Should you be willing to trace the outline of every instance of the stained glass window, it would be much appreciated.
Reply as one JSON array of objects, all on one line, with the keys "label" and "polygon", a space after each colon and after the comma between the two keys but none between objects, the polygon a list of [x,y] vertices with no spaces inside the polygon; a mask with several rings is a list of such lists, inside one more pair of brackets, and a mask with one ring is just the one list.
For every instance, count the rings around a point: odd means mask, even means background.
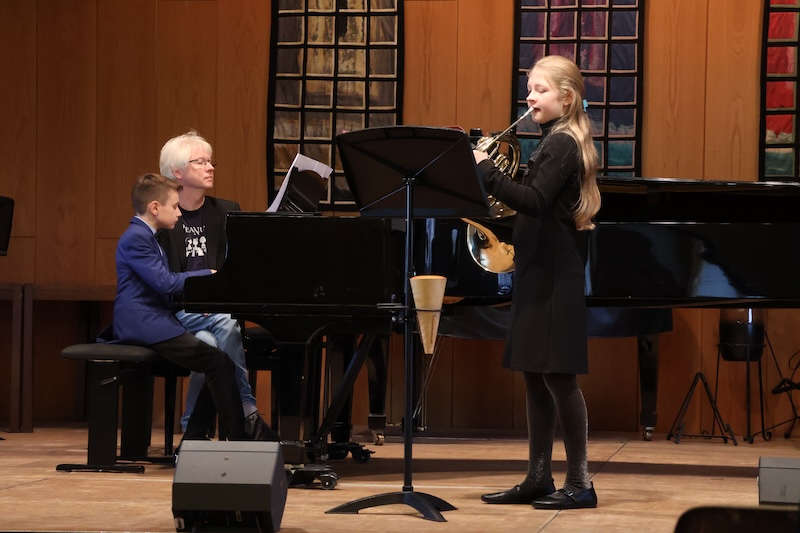
[{"label": "stained glass window", "polygon": [[341,163],[336,152],[335,137],[340,133],[371,127],[396,125],[401,122],[402,58],[402,0],[273,0],[273,19],[270,70],[267,159],[270,200],[278,190],[295,155],[299,152],[334,167],[334,175],[323,203],[330,207],[353,207],[353,201],[342,171]]},{"label": "stained glass window", "polygon": [[795,181],[798,177],[798,142],[796,131],[798,112],[797,88],[798,78],[798,48],[800,44],[798,32],[798,20],[800,16],[800,0],[765,0],[762,60],[762,76],[759,174],[760,180],[786,180]]},{"label": "stained glass window", "polygon": [[[518,0],[516,28],[517,40],[516,56],[514,62],[514,106],[511,119],[515,120],[526,111],[527,73],[534,63],[544,55],[562,55],[576,62],[584,75],[585,93],[592,132],[600,158],[600,174],[632,176],[641,174],[641,116],[643,0]],[[523,151],[522,160],[526,161],[539,142],[540,131],[537,125],[527,117],[516,129]]]}]

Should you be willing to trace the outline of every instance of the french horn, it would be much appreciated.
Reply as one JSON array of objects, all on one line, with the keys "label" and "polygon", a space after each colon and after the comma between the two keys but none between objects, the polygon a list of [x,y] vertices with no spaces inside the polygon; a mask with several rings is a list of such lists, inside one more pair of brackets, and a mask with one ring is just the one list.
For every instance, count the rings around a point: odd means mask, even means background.
[{"label": "french horn", "polygon": [[[514,272],[514,246],[499,240],[495,234],[487,227],[467,218],[461,218],[467,225],[466,237],[468,250],[472,258],[480,267],[489,272],[496,273],[503,273]],[[514,127],[533,112],[533,108],[529,108],[525,113],[503,131],[492,137],[482,137],[476,144],[475,150],[486,152],[497,169],[510,179],[514,179],[521,163],[521,149],[518,140],[511,132]],[[507,206],[492,196],[487,195],[491,218],[503,218],[515,215],[516,211]]]}]

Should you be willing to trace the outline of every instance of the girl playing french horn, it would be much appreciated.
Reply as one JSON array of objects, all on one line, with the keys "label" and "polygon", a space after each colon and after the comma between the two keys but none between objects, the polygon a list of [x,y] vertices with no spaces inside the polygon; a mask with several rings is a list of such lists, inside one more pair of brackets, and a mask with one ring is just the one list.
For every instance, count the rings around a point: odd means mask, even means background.
[{"label": "girl playing french horn", "polygon": [[[587,410],[575,375],[588,372],[584,280],[587,243],[585,230],[593,230],[592,218],[600,208],[600,196],[596,181],[598,162],[583,101],[584,81],[575,62],[560,56],[546,56],[537,61],[528,76],[527,106],[533,109],[532,119],[541,125],[542,139],[528,162],[528,169],[520,182],[513,181],[497,170],[484,151],[473,152],[488,193],[518,211],[513,230],[515,285],[512,303],[512,320],[505,347],[504,366],[523,372],[526,388],[527,418],[529,437],[529,465],[526,479],[511,489],[482,496],[483,502],[497,504],[530,504],[539,509],[563,509],[596,507],[597,499],[587,468]],[[555,490],[550,466],[557,415],[562,429],[567,459],[567,475],[562,489]]]}]

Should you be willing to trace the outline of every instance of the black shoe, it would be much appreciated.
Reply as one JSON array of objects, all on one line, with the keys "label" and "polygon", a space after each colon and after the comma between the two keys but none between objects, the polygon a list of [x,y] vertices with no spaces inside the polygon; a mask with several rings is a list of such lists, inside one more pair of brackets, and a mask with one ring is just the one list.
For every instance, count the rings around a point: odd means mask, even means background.
[{"label": "black shoe", "polygon": [[481,499],[484,503],[493,504],[529,504],[534,500],[543,496],[550,494],[556,490],[552,482],[548,486],[540,488],[536,487],[528,488],[524,488],[519,485],[517,485],[505,491],[481,495]]},{"label": "black shoe", "polygon": [[539,509],[561,510],[566,509],[593,508],[597,506],[597,497],[592,484],[589,488],[578,490],[574,490],[570,488],[563,488],[548,495],[534,500],[532,504],[534,508]]},{"label": "black shoe", "polygon": [[255,411],[245,418],[245,433],[252,441],[274,441],[279,442],[280,438],[278,434],[268,426],[259,414],[258,411]]}]

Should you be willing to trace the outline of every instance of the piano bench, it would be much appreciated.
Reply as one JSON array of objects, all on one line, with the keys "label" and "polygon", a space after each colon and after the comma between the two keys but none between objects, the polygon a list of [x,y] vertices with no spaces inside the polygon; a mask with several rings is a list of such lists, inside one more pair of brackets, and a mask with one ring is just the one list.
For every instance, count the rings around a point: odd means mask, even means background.
[{"label": "piano bench", "polygon": [[[87,453],[87,464],[62,464],[57,466],[58,471],[144,472],[142,465],[120,464],[119,460],[173,464],[173,438],[177,376],[188,376],[189,371],[158,356],[152,349],[141,346],[105,343],[71,345],[62,350],[62,358],[87,361],[87,406],[89,427]],[[153,379],[156,375],[165,379],[164,456],[148,457],[152,423]],[[117,430],[119,425],[119,386],[122,385],[121,453],[117,456]]]}]

